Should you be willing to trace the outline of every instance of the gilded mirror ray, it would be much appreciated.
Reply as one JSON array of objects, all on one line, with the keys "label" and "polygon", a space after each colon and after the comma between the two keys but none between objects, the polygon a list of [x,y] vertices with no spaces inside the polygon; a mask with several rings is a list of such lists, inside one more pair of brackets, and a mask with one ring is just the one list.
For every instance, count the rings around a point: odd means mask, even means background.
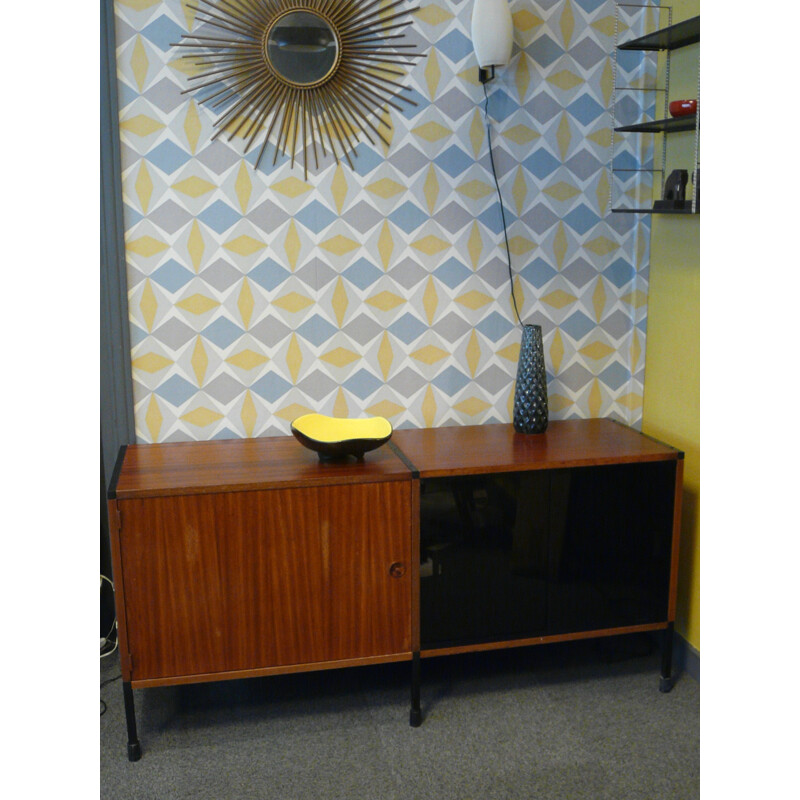
[{"label": "gilded mirror ray", "polygon": [[397,101],[416,106],[401,82],[420,55],[413,44],[399,42],[418,7],[406,8],[407,0],[198,0],[187,6],[197,13],[198,29],[173,46],[188,48],[187,57],[193,61],[198,73],[188,78],[193,84],[182,93],[197,92],[198,101],[218,113],[212,140],[227,132],[229,141],[240,135],[245,141],[246,154],[261,135],[262,139],[255,164],[257,170],[272,140],[274,147],[273,166],[281,152],[291,157],[291,165],[301,154],[305,177],[312,162],[316,169],[329,152],[338,165],[341,157],[353,168],[351,156],[362,134],[373,145],[376,138],[389,145],[379,126],[389,126],[380,113],[390,107],[402,112],[403,108]]}]

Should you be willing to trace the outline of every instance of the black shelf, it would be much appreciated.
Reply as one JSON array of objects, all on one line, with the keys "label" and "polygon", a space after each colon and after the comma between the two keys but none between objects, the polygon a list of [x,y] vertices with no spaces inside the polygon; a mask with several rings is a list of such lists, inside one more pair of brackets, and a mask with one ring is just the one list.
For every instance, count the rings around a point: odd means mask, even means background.
[{"label": "black shelf", "polygon": [[618,45],[618,50],[651,51],[671,50],[700,42],[700,17],[698,16]]},{"label": "black shelf", "polygon": [[621,208],[614,208],[611,213],[633,213],[656,214],[690,215],[695,214],[699,214],[699,209],[694,213],[691,208],[685,209],[664,209],[642,208],[633,209]]},{"label": "black shelf", "polygon": [[696,114],[691,114],[683,116],[658,120],[613,128],[616,132],[661,133],[671,133],[683,131],[695,130]]}]

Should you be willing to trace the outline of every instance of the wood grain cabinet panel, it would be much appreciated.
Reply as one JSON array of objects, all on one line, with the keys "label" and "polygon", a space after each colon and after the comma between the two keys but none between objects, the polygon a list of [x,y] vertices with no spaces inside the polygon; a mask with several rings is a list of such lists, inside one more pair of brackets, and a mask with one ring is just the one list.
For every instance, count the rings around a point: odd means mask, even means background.
[{"label": "wood grain cabinet panel", "polygon": [[322,526],[330,529],[330,592],[334,608],[330,622],[331,637],[329,655],[330,660],[373,656],[411,651],[411,582],[413,574],[411,560],[411,482],[407,481],[359,486],[332,487],[320,490],[320,511]]},{"label": "wood grain cabinet panel", "polygon": [[371,484],[160,497],[119,501],[127,638],[134,681],[229,672],[375,656],[410,651],[410,569],[403,578],[392,578],[389,567],[396,562],[409,563],[411,550],[410,483],[396,481]]}]

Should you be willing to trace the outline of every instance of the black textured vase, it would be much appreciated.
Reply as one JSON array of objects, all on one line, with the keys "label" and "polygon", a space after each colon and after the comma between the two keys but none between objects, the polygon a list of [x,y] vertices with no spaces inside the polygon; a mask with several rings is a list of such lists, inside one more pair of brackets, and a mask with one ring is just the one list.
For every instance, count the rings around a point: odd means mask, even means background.
[{"label": "black textured vase", "polygon": [[517,373],[513,415],[513,423],[515,430],[521,433],[543,433],[548,425],[548,412],[547,383],[543,347],[542,330],[540,325],[524,324]]}]

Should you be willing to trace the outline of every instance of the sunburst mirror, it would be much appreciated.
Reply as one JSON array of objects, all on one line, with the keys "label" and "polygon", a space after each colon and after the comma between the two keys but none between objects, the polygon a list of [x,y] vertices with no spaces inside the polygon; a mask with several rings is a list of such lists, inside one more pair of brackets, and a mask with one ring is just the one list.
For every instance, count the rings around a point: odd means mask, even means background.
[{"label": "sunburst mirror", "polygon": [[416,106],[401,82],[420,55],[414,45],[400,42],[416,8],[406,8],[406,0],[195,0],[196,21],[202,23],[193,34],[185,34],[176,46],[190,48],[186,56],[194,61],[197,71],[187,92],[197,92],[198,101],[218,113],[212,141],[226,131],[229,141],[239,134],[245,141],[245,154],[262,137],[254,168],[258,168],[270,142],[274,145],[273,165],[281,152],[291,157],[292,167],[301,154],[306,178],[310,162],[318,169],[321,157],[344,158],[352,168],[351,156],[362,134],[372,145],[376,137],[389,146],[380,126],[389,126],[380,113],[390,107],[402,112],[403,108],[397,101]]}]

